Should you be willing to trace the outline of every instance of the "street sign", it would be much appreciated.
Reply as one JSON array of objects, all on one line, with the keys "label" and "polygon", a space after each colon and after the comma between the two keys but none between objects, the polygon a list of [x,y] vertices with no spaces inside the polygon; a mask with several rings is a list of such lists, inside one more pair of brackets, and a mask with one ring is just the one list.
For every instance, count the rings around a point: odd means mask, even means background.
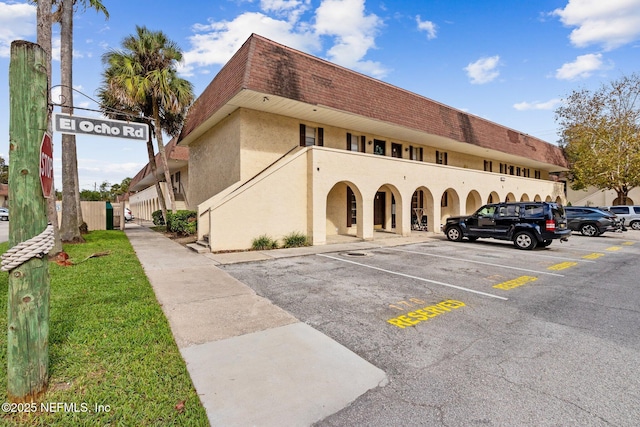
[{"label": "street sign", "polygon": [[43,196],[46,198],[50,198],[53,187],[53,150],[51,134],[45,131],[40,148],[40,152],[39,173]]},{"label": "street sign", "polygon": [[80,134],[131,139],[136,140],[147,141],[149,134],[149,126],[144,123],[130,122],[115,120],[83,117],[59,113],[53,113],[53,127],[54,131],[66,134]]}]

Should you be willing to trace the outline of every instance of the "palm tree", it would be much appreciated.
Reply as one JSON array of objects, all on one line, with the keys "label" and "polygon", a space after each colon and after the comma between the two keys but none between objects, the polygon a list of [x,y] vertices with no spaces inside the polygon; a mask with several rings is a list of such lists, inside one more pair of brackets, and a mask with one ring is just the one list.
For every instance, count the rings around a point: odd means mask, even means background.
[{"label": "palm tree", "polygon": [[[138,113],[143,117],[150,118],[153,131],[156,139],[169,196],[171,209],[174,213],[176,209],[174,191],[171,185],[171,178],[163,142],[163,130],[174,137],[179,133],[188,108],[194,98],[192,84],[186,80],[178,77],[176,67],[183,57],[181,49],[161,31],[151,31],[144,27],[137,26],[135,35],[128,36],[122,41],[123,50],[113,50],[103,55],[103,62],[107,67],[103,74],[103,86],[98,93],[105,105],[117,108],[121,110]],[[152,147],[149,151],[150,163],[153,171],[155,165]],[[166,205],[161,198],[160,202],[166,222]],[[162,197],[161,190],[157,194]],[[158,179],[154,170],[153,175]]]},{"label": "palm tree", "polygon": [[[60,230],[61,240],[65,242],[83,242],[80,229],[83,223],[80,201],[76,146],[75,135],[62,134],[62,175],[63,179],[62,204],[62,218]],[[79,1],[86,10],[88,6],[104,14],[108,20],[109,14],[100,0],[54,0],[54,4],[58,8],[53,14],[53,21],[61,24],[61,92],[63,100],[62,113],[73,114],[72,73],[73,29],[73,17],[74,7]]]},{"label": "palm tree", "polygon": [[[52,27],[52,0],[41,0],[37,2],[37,43],[44,49],[47,58],[45,66],[47,71],[48,87],[51,87]],[[63,250],[60,236],[56,206],[56,197],[53,195],[47,199],[47,213],[48,221],[53,225],[54,237],[54,245],[48,254],[53,255],[59,254]],[[51,132],[51,128],[50,117],[48,117],[48,131]],[[52,184],[54,189],[56,184]]]}]

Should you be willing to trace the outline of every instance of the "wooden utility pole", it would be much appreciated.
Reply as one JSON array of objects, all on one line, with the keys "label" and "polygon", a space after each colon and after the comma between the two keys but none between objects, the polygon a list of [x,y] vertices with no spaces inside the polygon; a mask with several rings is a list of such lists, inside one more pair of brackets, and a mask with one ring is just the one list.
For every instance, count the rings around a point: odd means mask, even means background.
[{"label": "wooden utility pole", "polygon": [[[42,233],[47,228],[47,208],[40,181],[40,145],[47,127],[48,96],[46,54],[44,50],[36,44],[24,41],[14,41],[11,45],[11,53],[9,73],[10,103],[10,134],[9,195],[12,215],[9,227],[9,248],[13,247]],[[32,258],[9,272],[8,305],[8,333],[7,356],[8,398],[14,402],[35,401],[47,389],[49,360],[48,349],[49,321],[49,277],[47,256]]]}]

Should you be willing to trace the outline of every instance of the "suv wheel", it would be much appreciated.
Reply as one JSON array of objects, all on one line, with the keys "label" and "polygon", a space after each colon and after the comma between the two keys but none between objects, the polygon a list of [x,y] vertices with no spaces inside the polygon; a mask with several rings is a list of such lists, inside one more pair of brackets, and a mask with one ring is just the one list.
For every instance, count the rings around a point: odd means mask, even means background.
[{"label": "suv wheel", "polygon": [[581,226],[580,231],[582,235],[591,237],[593,236],[597,236],[599,233],[597,227],[592,224],[588,223]]},{"label": "suv wheel", "polygon": [[513,240],[514,244],[518,249],[529,250],[534,249],[537,244],[535,237],[530,232],[526,231],[521,231],[516,233]]},{"label": "suv wheel", "polygon": [[633,221],[630,223],[630,227],[635,230],[640,230],[640,221]]},{"label": "suv wheel", "polygon": [[458,242],[462,240],[463,238],[462,230],[457,226],[453,226],[448,229],[446,233],[447,237],[449,240]]},{"label": "suv wheel", "polygon": [[552,240],[545,240],[543,241],[538,243],[538,246],[542,247],[546,247],[549,246],[552,242]]}]

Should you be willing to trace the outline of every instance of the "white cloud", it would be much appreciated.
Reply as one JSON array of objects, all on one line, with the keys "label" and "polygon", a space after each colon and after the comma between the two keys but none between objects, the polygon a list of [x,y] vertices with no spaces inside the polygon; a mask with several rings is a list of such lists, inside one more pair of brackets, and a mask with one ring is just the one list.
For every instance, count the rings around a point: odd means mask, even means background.
[{"label": "white cloud", "polygon": [[599,54],[589,54],[578,56],[574,62],[566,63],[556,71],[555,78],[562,80],[573,80],[581,78],[587,78],[591,76],[593,72],[607,68],[602,61],[602,54],[598,53]]},{"label": "white cloud", "polygon": [[323,0],[321,4],[316,11],[316,17],[315,32],[319,35],[333,36],[334,44],[327,52],[329,60],[343,66],[368,73],[378,77],[386,75],[387,71],[377,62],[362,60],[369,50],[375,48],[375,38],[384,21],[374,14],[365,15],[364,0]]},{"label": "white cloud", "polygon": [[184,64],[180,70],[182,74],[192,75],[194,68],[212,65],[221,65],[226,63],[253,32],[278,42],[297,49],[306,51],[318,49],[319,44],[315,37],[307,31],[296,29],[295,25],[287,21],[272,18],[262,13],[254,12],[247,12],[238,16],[232,21],[211,21],[206,25],[201,24],[194,26],[194,30],[200,33],[190,37],[192,49],[184,53]]},{"label": "white cloud", "polygon": [[261,9],[266,12],[272,12],[279,16],[285,16],[291,22],[296,22],[299,18],[310,6],[310,0],[261,0],[260,3]]},{"label": "white cloud", "polygon": [[375,48],[375,38],[379,29],[383,24],[382,20],[373,14],[366,15],[364,9],[364,0],[323,0],[315,12],[315,22],[301,20],[302,15],[310,10],[310,0],[260,0],[261,12],[246,12],[229,21],[217,21],[211,20],[206,24],[197,24],[192,27],[195,33],[190,39],[192,48],[184,53],[184,63],[180,69],[181,74],[188,76],[195,74],[197,68],[225,64],[247,39],[252,32],[298,50],[316,54],[322,51],[322,37],[329,37],[334,44],[325,52],[329,60],[341,65],[378,77],[385,75],[387,71],[377,62],[364,59],[368,51]]},{"label": "white cloud", "polygon": [[570,0],[564,9],[553,10],[552,15],[558,16],[564,25],[571,27],[576,27],[569,36],[571,43],[577,47],[584,47],[594,44],[601,45],[608,51],[639,39],[640,35],[640,0]]},{"label": "white cloud", "polygon": [[437,27],[433,22],[429,21],[421,21],[420,15],[419,14],[416,18],[416,19],[418,30],[427,32],[427,37],[429,40],[433,39],[437,37],[436,32]]},{"label": "white cloud", "polygon": [[490,82],[499,76],[499,72],[497,68],[500,64],[500,55],[496,55],[491,57],[484,57],[472,63],[468,64],[468,66],[464,68],[467,72],[468,77],[470,78],[472,84],[482,84]]},{"label": "white cloud", "polygon": [[542,102],[538,101],[534,101],[533,103],[525,102],[518,103],[513,105],[513,108],[519,111],[536,110],[553,110],[562,102],[559,98],[555,98],[550,100]]},{"label": "white cloud", "polygon": [[10,57],[10,46],[12,41],[23,39],[34,39],[36,32],[36,6],[23,3],[14,3],[0,2],[0,57]]}]

